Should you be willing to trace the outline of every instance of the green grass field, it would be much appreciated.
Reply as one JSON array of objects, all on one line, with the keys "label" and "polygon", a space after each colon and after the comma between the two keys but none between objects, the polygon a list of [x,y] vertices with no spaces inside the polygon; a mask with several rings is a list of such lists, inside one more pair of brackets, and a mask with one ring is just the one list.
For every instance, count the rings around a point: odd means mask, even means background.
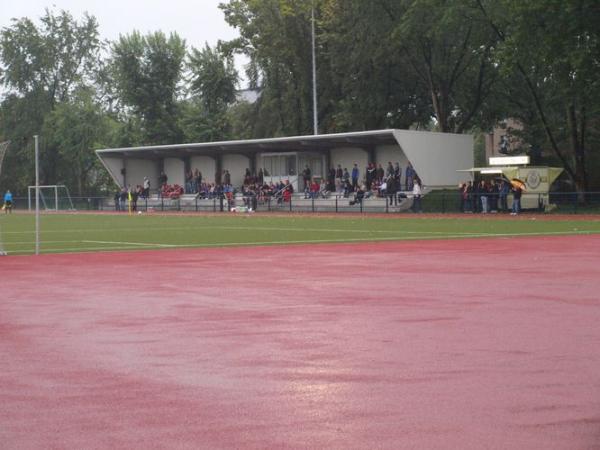
[{"label": "green grass field", "polygon": [[[70,214],[49,214],[41,216],[41,253],[83,252],[190,247],[212,247],[217,246],[295,244],[431,239],[451,239],[482,237],[505,237],[529,235],[564,235],[600,233],[600,220],[582,220],[578,219],[552,220],[535,216],[514,218],[509,216],[495,217],[467,216],[463,217],[393,216],[386,218],[366,216],[285,216],[229,214],[217,215],[158,215],[148,214],[136,215]],[[35,248],[35,223],[33,215],[22,214],[0,216],[0,245],[10,254],[32,254]]]}]

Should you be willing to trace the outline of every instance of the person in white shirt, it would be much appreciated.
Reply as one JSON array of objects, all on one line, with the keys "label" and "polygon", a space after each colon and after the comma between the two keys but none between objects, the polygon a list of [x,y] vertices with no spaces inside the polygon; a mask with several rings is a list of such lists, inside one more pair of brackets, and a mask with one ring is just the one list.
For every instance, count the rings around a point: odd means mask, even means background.
[{"label": "person in white shirt", "polygon": [[421,184],[421,180],[415,175],[413,179],[413,203],[412,208],[414,212],[422,212],[421,205],[421,197],[422,193]]}]

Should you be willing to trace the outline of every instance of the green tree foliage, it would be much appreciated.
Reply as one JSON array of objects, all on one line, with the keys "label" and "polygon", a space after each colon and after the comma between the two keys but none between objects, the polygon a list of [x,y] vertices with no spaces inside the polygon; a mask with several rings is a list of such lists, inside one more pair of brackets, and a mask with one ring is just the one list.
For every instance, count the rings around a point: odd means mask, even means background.
[{"label": "green tree foliage", "polygon": [[513,100],[510,112],[511,116],[519,118],[525,126],[525,136],[536,136],[544,141],[536,143],[550,148],[580,191],[587,189],[586,157],[591,143],[598,145],[600,113],[600,13],[597,2],[590,0],[569,1],[551,0],[504,0],[497,2],[477,0],[477,4],[482,16],[498,37],[498,47],[495,57],[504,79],[512,82],[506,84],[506,92]]},{"label": "green tree foliage", "polygon": [[322,115],[327,129],[337,131],[364,130],[384,128],[407,128],[413,125],[427,126],[432,114],[427,95],[427,90],[423,88],[392,37],[400,12],[398,2],[390,1],[370,2],[356,1],[328,0],[322,2],[322,12],[320,41],[323,54],[320,58],[325,70],[321,70],[321,77],[326,76],[325,83],[321,83],[322,97],[326,108]]},{"label": "green tree foliage", "polygon": [[180,126],[187,142],[196,142],[226,140],[232,138],[228,109],[235,101],[238,76],[231,56],[223,55],[217,48],[213,49],[206,45],[203,50],[192,49],[188,57],[187,67],[189,72],[191,97],[181,103],[181,113]]},{"label": "green tree foliage", "polygon": [[[423,90],[427,92],[439,131],[461,133],[480,123],[476,120],[484,103],[491,94],[497,77],[492,54],[497,37],[481,17],[474,4],[462,0],[406,0],[402,2],[390,2],[386,10],[396,25],[392,38],[396,48],[403,54],[403,63],[408,64]],[[402,4],[395,11],[392,6],[397,3]]]},{"label": "green tree foliage", "polygon": [[178,99],[181,88],[182,74],[186,52],[185,42],[174,32],[168,38],[161,31],[142,36],[138,31],[122,37],[111,46],[113,74],[120,100],[125,106],[130,108],[132,113],[140,118],[142,127],[143,144],[167,144],[181,142],[183,135],[178,125]]},{"label": "green tree foliage", "polygon": [[243,52],[251,59],[250,76],[253,83],[262,87],[262,92],[259,101],[260,114],[254,117],[258,120],[265,117],[261,111],[267,111],[272,120],[262,126],[267,136],[305,134],[312,131],[312,102],[311,79],[312,81],[310,3],[302,0],[232,0],[221,5],[228,23],[239,30],[240,38],[228,44],[229,51]]},{"label": "green tree foliage", "polygon": [[234,66],[232,56],[224,57],[217,49],[211,49],[207,44],[204,49],[200,50],[193,48],[190,53],[189,58],[188,68],[191,73],[191,83],[190,88],[193,94],[198,96],[208,114],[218,114],[223,113],[226,109],[235,99],[238,76]]},{"label": "green tree foliage", "polygon": [[45,119],[42,134],[48,147],[57,148],[60,161],[56,182],[62,184],[76,188],[77,195],[81,196],[92,191],[98,191],[107,180],[103,175],[105,171],[92,149],[101,147],[102,143],[107,143],[106,138],[115,128],[115,123],[108,115],[104,114],[100,106],[93,101],[93,93],[87,89],[81,89],[74,94],[72,100],[61,102]]},{"label": "green tree foliage", "polygon": [[[93,148],[264,137],[313,133],[311,14],[314,8],[316,23],[319,132],[355,131],[392,127],[430,128],[445,132],[486,131],[504,119],[517,119],[524,127],[518,134],[524,145],[553,150],[550,162],[563,165],[580,192],[599,176],[593,177],[590,161],[600,165],[600,9],[593,0],[230,0],[220,4],[227,22],[240,32],[239,39],[186,53],[186,43],[176,34],[131,32],[110,44],[108,58],[102,53],[95,18],[86,16],[77,22],[69,13],[47,11],[38,24],[21,18],[0,31],[0,140],[12,140],[0,183],[22,193],[33,180],[33,135],[41,134],[43,183],[66,182],[73,191],[88,193],[108,184],[99,174]],[[256,103],[235,102],[237,76],[231,57],[242,52],[251,60],[246,68],[251,88],[261,91]]]},{"label": "green tree foliage", "polygon": [[[67,101],[80,86],[88,81],[99,52],[98,27],[95,18],[85,15],[79,23],[66,11],[55,14],[47,9],[38,26],[27,18],[14,20],[12,26],[0,30],[0,43],[1,81],[6,92],[1,104],[0,133],[6,139],[10,139],[12,143],[5,161],[4,173],[10,173],[13,189],[22,193],[27,185],[33,182],[32,158],[32,135],[39,134],[47,115],[51,113],[60,102]],[[54,182],[59,171],[59,148],[45,143],[43,148],[42,177],[43,182]]]}]

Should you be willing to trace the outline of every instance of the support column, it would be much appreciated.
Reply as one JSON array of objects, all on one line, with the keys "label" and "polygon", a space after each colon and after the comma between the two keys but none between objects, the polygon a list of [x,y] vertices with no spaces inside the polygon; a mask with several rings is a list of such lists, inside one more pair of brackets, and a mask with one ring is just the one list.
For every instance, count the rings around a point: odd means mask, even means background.
[{"label": "support column", "polygon": [[222,180],[222,156],[220,153],[214,155],[215,165],[215,183],[216,185],[220,185]]}]

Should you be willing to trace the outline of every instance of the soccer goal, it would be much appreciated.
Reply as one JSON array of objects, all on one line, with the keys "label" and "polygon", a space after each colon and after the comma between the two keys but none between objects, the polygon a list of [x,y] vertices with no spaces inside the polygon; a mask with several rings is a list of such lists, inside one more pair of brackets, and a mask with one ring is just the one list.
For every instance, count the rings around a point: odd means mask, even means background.
[{"label": "soccer goal", "polygon": [[[46,185],[42,186],[39,186],[40,200],[39,198],[41,208],[47,211],[71,211],[75,210],[68,188],[63,185]],[[35,186],[28,186],[28,203],[29,211],[35,208]]]}]

